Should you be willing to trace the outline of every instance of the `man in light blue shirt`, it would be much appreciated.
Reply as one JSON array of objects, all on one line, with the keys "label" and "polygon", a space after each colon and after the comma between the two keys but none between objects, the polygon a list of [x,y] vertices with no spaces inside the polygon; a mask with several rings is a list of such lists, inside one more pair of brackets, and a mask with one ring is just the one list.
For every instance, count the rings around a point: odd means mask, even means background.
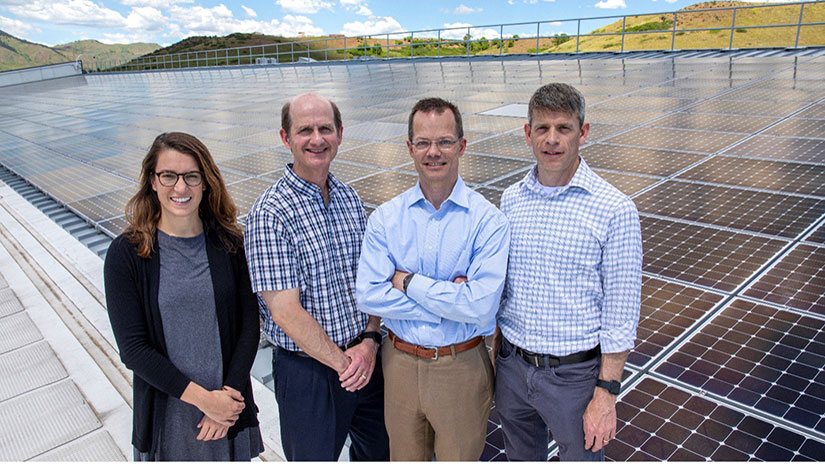
[{"label": "man in light blue shirt", "polygon": [[478,460],[484,447],[486,425],[493,394],[493,369],[482,337],[495,332],[495,319],[504,283],[509,245],[509,226],[503,214],[479,194],[468,188],[458,174],[459,160],[465,149],[460,111],[452,104],[437,97],[418,101],[410,114],[408,148],[420,177],[417,185],[376,209],[368,220],[356,281],[356,297],[360,309],[369,314],[382,317],[390,335],[381,348],[385,382],[385,416],[392,460],[417,461],[441,460],[458,461]]},{"label": "man in light blue shirt", "polygon": [[579,146],[584,144],[590,125],[584,121],[584,96],[567,84],[548,84],[538,89],[530,100],[525,135],[538,163],[522,180],[508,188],[502,196],[500,207],[510,222],[512,237],[505,294],[497,319],[503,336],[496,363],[496,406],[502,425],[506,454],[510,460],[546,461],[550,434],[559,446],[561,460],[587,461],[604,459],[603,447],[616,435],[616,402],[625,361],[635,342],[640,306],[642,251],[639,217],[633,201],[594,173],[578,155]]}]

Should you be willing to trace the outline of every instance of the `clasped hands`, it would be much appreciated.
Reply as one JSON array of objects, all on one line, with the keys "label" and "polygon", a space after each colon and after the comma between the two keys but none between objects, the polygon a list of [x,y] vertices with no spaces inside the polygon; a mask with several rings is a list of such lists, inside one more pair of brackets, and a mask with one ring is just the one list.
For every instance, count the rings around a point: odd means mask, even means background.
[{"label": "clasped hands", "polygon": [[203,441],[216,440],[223,438],[227,435],[228,429],[235,423],[245,406],[244,399],[240,392],[228,386],[224,386],[221,390],[214,390],[209,392],[207,401],[197,407],[205,414],[196,427],[201,430],[195,439]]}]

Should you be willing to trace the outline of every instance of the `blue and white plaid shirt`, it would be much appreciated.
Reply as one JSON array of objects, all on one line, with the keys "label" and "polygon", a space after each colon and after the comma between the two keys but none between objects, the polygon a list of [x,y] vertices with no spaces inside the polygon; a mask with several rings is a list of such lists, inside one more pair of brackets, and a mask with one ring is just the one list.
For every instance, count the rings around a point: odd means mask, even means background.
[{"label": "blue and white plaid shirt", "polygon": [[301,304],[337,345],[344,346],[362,332],[366,327],[368,315],[358,310],[354,296],[356,272],[366,223],[366,216],[362,201],[352,188],[329,175],[328,180],[330,203],[326,207],[319,187],[300,178],[293,172],[291,163],[285,170],[283,177],[261,195],[252,207],[246,219],[245,248],[253,291],[258,293],[259,311],[264,324],[263,330],[279,347],[297,352],[299,348],[274,321],[259,292],[270,290],[299,289]]},{"label": "blue and white plaid shirt", "polygon": [[538,181],[535,166],[524,179],[506,189],[501,199],[501,209],[510,221],[511,241],[506,287],[497,320],[504,336],[516,346],[538,353],[562,356],[592,348],[600,343],[602,352],[613,353],[633,349],[640,310],[642,251],[640,224],[637,210],[632,200],[597,175],[582,160],[568,186],[549,194]]}]

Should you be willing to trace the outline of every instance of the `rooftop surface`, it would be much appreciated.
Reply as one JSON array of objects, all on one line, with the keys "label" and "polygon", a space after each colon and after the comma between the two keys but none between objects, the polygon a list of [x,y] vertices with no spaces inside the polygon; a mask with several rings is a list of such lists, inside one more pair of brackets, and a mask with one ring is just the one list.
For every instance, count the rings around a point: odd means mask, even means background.
[{"label": "rooftop surface", "polygon": [[[342,109],[345,139],[331,170],[335,176],[351,184],[371,209],[415,184],[417,178],[405,145],[408,111],[419,98],[437,95],[454,101],[463,113],[468,146],[459,171],[467,183],[497,205],[504,188],[521,179],[534,162],[523,136],[527,100],[540,84],[560,80],[580,88],[587,100],[586,118],[593,127],[581,155],[595,171],[634,200],[640,212],[644,247],[642,310],[636,346],[629,359],[618,409],[620,431],[607,448],[608,460],[760,460],[825,459],[825,149],[825,60],[822,50],[795,52],[770,51],[608,55],[466,60],[423,59],[81,76],[0,90],[0,163],[108,234],[115,235],[124,227],[123,209],[136,184],[141,158],[159,132],[178,130],[196,134],[211,149],[243,217],[259,194],[280,176],[291,156],[278,137],[280,107],[288,98],[308,90],[330,97]],[[504,460],[503,442],[493,409],[483,460]],[[271,396],[257,396],[262,411],[276,407]],[[0,352],[0,361],[22,349]],[[98,280],[100,270],[83,271]],[[103,315],[98,331],[107,331]],[[266,383],[265,366],[257,374]],[[13,316],[2,313],[0,325]]]}]

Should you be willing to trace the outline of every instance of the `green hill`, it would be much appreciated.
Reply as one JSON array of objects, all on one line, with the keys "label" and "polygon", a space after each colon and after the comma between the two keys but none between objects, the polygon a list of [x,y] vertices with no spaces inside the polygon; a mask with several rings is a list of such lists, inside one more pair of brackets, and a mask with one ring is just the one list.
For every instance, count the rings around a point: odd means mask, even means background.
[{"label": "green hill", "polygon": [[46,46],[26,41],[0,31],[0,71],[65,62],[73,60],[71,58],[58,51]]},{"label": "green hill", "polygon": [[[796,40],[797,26],[771,27],[754,29],[749,27],[777,24],[795,24],[799,19],[800,6],[775,4],[765,8],[749,8],[760,4],[737,1],[707,1],[688,6],[677,12],[675,28],[680,32],[673,33],[673,14],[628,16],[624,25],[624,31],[632,33],[624,37],[624,50],[655,50],[670,49],[672,44],[674,49],[744,48],[781,47],[793,46]],[[579,51],[617,51],[622,49],[622,19],[594,31],[590,34],[607,34],[582,37],[579,42]],[[801,27],[799,33],[799,46],[825,46],[825,28],[820,25]],[[573,52],[577,49],[575,37],[570,40],[559,43],[549,39],[540,40],[539,52]],[[805,4],[802,23],[825,22],[825,3]],[[746,7],[737,10],[733,38],[729,30],[700,30],[698,29],[730,28],[733,18],[733,10],[709,11],[694,11],[706,9],[734,7]],[[519,41],[527,52],[535,52],[535,39]]]},{"label": "green hill", "polygon": [[95,40],[82,40],[52,47],[34,43],[13,36],[0,30],[0,71],[10,70],[49,64],[61,63],[75,60],[77,56],[82,54],[81,60],[85,62],[90,61],[93,57],[99,60],[128,60],[151,52],[158,49],[160,45],[148,43],[122,44],[104,44]]},{"label": "green hill", "polygon": [[104,44],[96,40],[82,40],[52,47],[58,52],[73,59],[82,54],[81,61],[87,62],[93,59],[110,61],[115,60],[130,60],[136,57],[148,54],[160,48],[159,44],[149,43],[115,44]]}]

